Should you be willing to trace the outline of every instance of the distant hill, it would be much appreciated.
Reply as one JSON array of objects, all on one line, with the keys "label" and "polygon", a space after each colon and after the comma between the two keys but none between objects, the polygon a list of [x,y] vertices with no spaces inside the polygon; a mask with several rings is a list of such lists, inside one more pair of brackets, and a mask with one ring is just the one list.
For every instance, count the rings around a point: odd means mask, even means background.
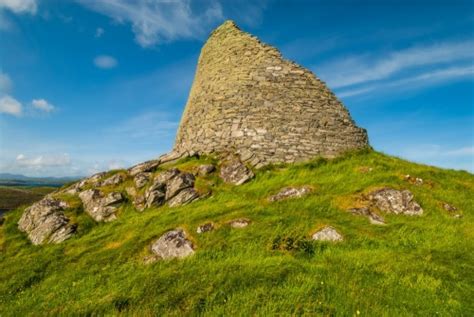
[{"label": "distant hill", "polygon": [[0,186],[31,186],[29,187],[43,186],[60,187],[65,184],[71,182],[80,178],[81,177],[31,177],[19,174],[0,173]]}]

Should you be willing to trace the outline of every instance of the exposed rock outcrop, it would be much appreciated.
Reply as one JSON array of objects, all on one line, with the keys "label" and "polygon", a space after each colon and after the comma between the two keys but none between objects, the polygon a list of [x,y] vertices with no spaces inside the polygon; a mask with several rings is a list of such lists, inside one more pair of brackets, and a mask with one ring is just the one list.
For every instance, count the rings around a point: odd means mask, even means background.
[{"label": "exposed rock outcrop", "polygon": [[116,213],[118,209],[118,205],[123,202],[124,198],[121,193],[116,192],[112,192],[106,195],[103,194],[100,190],[96,189],[90,189],[80,193],[79,197],[82,201],[85,210],[95,221],[99,222],[103,221],[106,222],[115,220],[117,218]]},{"label": "exposed rock outcrop", "polygon": [[130,168],[129,167],[128,173],[133,177],[140,173],[148,172],[152,172],[156,170],[156,168],[161,164],[160,160],[151,160],[136,165]]},{"label": "exposed rock outcrop", "polygon": [[397,214],[414,215],[420,215],[423,213],[423,209],[421,207],[417,202],[413,200],[414,196],[409,190],[397,190],[390,188],[382,188],[384,189],[377,190],[369,194],[369,199],[374,203],[376,207],[385,212]]},{"label": "exposed rock outcrop", "polygon": [[26,209],[23,214],[18,223],[19,230],[26,232],[32,243],[36,245],[46,243],[59,243],[71,237],[76,232],[76,225],[70,223],[70,220],[65,216],[64,211],[67,206],[65,202],[58,200],[49,198],[45,198]]},{"label": "exposed rock outcrop", "polygon": [[212,173],[216,170],[216,167],[214,165],[210,164],[204,164],[199,166],[198,165],[197,171],[197,175],[204,177],[207,176]]},{"label": "exposed rock outcrop", "polygon": [[226,183],[230,183],[236,185],[240,185],[248,181],[254,177],[254,173],[241,162],[236,156],[231,156],[224,159],[220,167],[220,176]]},{"label": "exposed rock outcrop", "polygon": [[312,235],[312,239],[314,240],[325,241],[331,241],[336,242],[341,241],[343,240],[343,236],[334,228],[330,226],[326,226]]},{"label": "exposed rock outcrop", "polygon": [[192,255],[195,251],[192,242],[188,239],[186,234],[183,230],[178,228],[167,232],[163,235],[151,245],[151,250],[159,259],[163,259],[182,258]]},{"label": "exposed rock outcrop", "polygon": [[269,197],[268,200],[271,202],[278,201],[290,198],[299,198],[304,196],[310,193],[312,190],[310,186],[304,186],[300,187],[286,187],[282,189],[276,194]]}]

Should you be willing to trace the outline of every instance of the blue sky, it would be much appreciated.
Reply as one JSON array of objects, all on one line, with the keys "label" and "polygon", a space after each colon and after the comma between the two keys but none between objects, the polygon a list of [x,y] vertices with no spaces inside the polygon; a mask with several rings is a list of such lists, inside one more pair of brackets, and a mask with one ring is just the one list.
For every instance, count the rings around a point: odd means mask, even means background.
[{"label": "blue sky", "polygon": [[358,124],[368,130],[371,145],[377,150],[411,160],[437,166],[474,171],[474,1],[283,1],[179,0],[173,1],[151,0],[0,0],[0,172],[20,173],[33,176],[62,176],[87,175],[97,171],[128,166],[157,156],[170,150],[192,81],[199,52],[210,31],[227,19],[233,19],[242,28],[281,50],[284,56],[312,70],[333,89],[347,107]]}]

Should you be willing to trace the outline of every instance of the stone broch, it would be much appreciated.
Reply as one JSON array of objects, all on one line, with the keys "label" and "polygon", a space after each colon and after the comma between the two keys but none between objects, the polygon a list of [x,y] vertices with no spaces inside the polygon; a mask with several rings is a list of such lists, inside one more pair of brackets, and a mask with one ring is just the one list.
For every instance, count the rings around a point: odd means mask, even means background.
[{"label": "stone broch", "polygon": [[292,162],[310,159],[316,156],[331,157],[348,150],[366,147],[368,144],[367,131],[356,126],[348,111],[327,86],[310,71],[283,58],[277,49],[262,43],[255,37],[242,31],[231,21],[227,21],[213,32],[201,51],[193,84],[178,131],[174,152],[178,153],[191,152],[199,154],[226,152],[232,151],[246,157],[250,165],[259,167],[269,163]]}]

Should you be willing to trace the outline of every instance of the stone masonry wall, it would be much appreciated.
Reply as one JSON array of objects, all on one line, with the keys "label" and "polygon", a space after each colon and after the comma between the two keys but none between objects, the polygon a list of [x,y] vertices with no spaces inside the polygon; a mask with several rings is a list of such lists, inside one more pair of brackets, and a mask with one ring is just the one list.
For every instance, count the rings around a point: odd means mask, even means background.
[{"label": "stone masonry wall", "polygon": [[311,72],[290,61],[284,60],[278,50],[262,43],[255,37],[241,31],[232,21],[227,21],[213,32],[201,51],[195,77],[178,132],[174,151],[205,153],[234,152],[240,154],[242,159],[257,167],[270,163],[303,161],[317,156],[331,157],[348,150],[368,146],[367,131],[356,126],[346,109],[326,85]]}]

